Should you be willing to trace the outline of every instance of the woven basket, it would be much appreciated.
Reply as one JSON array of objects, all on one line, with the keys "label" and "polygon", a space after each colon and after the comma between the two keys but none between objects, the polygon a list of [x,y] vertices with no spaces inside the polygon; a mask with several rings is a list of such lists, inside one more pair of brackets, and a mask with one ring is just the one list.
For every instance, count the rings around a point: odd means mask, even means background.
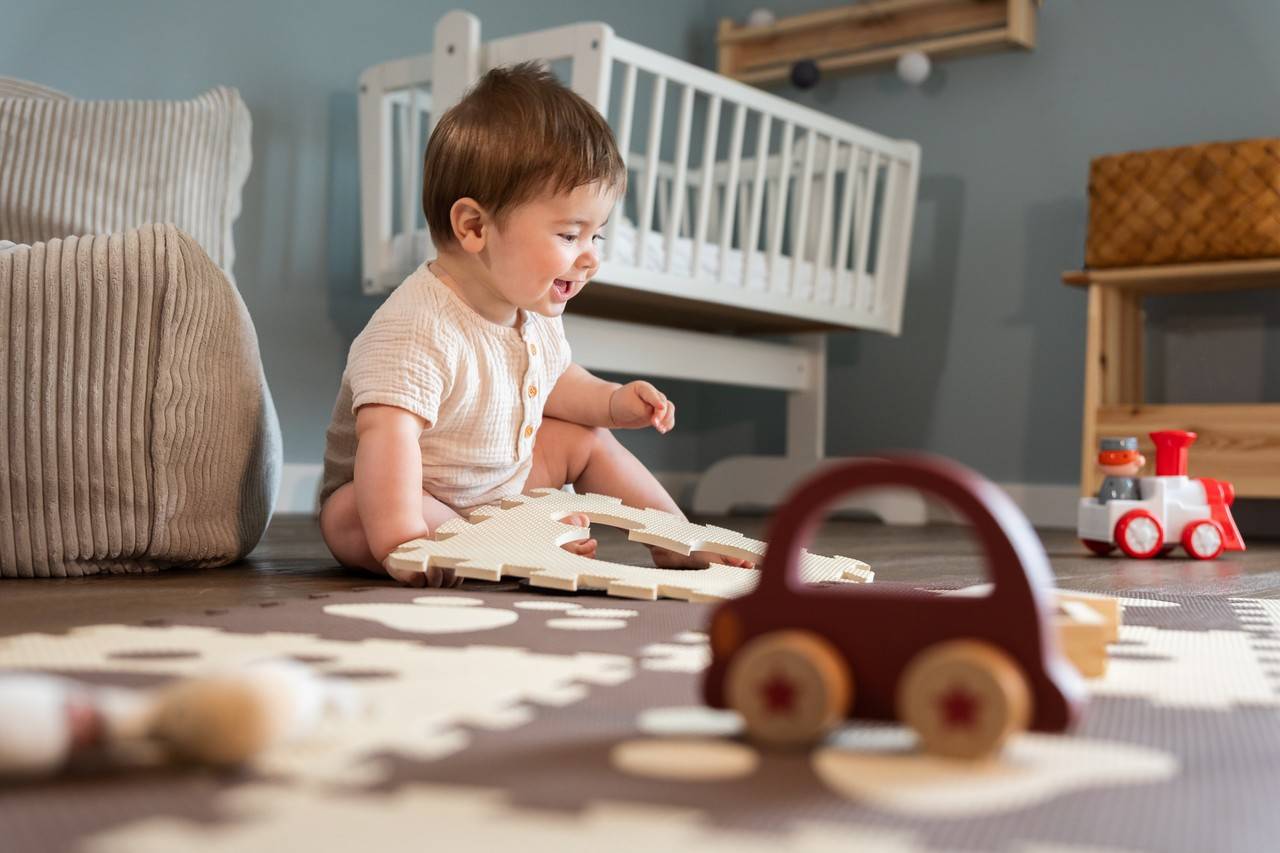
[{"label": "woven basket", "polygon": [[1085,265],[1093,268],[1280,257],[1280,139],[1259,139],[1116,154],[1092,160],[1089,183],[1089,218]]}]

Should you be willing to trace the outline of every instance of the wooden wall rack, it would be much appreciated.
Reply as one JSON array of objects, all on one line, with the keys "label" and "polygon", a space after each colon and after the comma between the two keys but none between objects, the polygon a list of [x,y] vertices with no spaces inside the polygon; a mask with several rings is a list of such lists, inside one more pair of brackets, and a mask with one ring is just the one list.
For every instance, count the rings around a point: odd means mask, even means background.
[{"label": "wooden wall rack", "polygon": [[1010,48],[1032,49],[1036,43],[1036,0],[868,0],[831,9],[783,18],[764,26],[749,26],[722,18],[718,34],[718,72],[755,85],[788,78],[792,66],[800,60],[813,60],[822,72],[853,69],[895,62],[904,52],[921,51],[933,58]]}]

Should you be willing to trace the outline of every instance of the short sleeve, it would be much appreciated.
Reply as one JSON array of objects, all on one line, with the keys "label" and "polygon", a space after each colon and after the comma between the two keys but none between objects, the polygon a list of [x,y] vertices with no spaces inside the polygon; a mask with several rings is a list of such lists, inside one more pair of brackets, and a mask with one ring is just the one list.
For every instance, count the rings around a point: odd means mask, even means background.
[{"label": "short sleeve", "polygon": [[411,412],[426,420],[429,428],[437,422],[441,403],[448,395],[451,389],[456,348],[439,324],[430,317],[414,316],[408,312],[374,317],[353,343],[349,354],[346,372],[352,395],[352,413],[364,405],[379,404],[395,406]]}]

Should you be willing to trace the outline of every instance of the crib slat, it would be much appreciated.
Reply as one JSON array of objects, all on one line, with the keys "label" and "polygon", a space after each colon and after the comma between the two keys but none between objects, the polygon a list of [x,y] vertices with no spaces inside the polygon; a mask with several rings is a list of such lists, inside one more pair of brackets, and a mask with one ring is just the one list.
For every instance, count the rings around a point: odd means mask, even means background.
[{"label": "crib slat", "polygon": [[[725,197],[721,211],[718,280],[723,285],[727,280],[729,247],[735,220],[735,211],[738,206],[738,187],[747,108],[745,104],[739,103],[735,105],[734,121],[731,133],[729,160],[729,169],[725,186]],[[714,180],[714,170],[710,174],[710,180]]]},{"label": "crib slat", "polygon": [[656,76],[652,98],[650,115],[649,134],[646,150],[646,160],[644,184],[640,202],[640,213],[637,228],[634,263],[638,267],[643,268],[645,243],[652,224],[656,188],[667,81],[666,77]]},{"label": "crib slat", "polygon": [[[629,157],[637,73],[636,65],[628,64],[626,68],[623,93],[619,114],[619,134],[617,138],[620,154],[625,165]],[[604,260],[612,259],[614,252],[615,238],[619,220],[623,218],[625,207],[625,195],[620,198],[611,214],[606,236]]]},{"label": "crib slat", "polygon": [[752,184],[749,219],[749,224],[740,242],[742,257],[741,284],[745,288],[749,281],[751,263],[758,246],[758,233],[761,223],[761,215],[764,193],[765,177],[768,155],[771,116],[765,112],[761,117],[755,154],[755,169]]},{"label": "crib slat", "polygon": [[716,164],[716,148],[718,140],[718,129],[720,118],[721,100],[720,96],[711,96],[709,101],[707,123],[703,142],[701,166],[702,174],[697,205],[697,218],[693,240],[691,263],[691,271],[694,276],[698,276],[700,269],[700,259],[707,230],[714,182],[714,172]]},{"label": "crib slat", "polygon": [[418,185],[415,149],[418,129],[418,119],[416,97],[416,89],[412,89],[400,108],[401,115],[400,130],[400,158],[399,170],[401,191],[400,232],[409,236],[414,232],[416,225],[416,215],[415,194],[407,190],[411,187]]},{"label": "crib slat", "polygon": [[664,271],[669,273],[673,269],[676,241],[681,229],[687,190],[688,157],[691,131],[690,127],[694,93],[692,85],[685,84],[683,88],[677,126],[677,143],[675,167],[675,174],[672,182],[670,215],[665,227],[664,254]]},{"label": "crib slat", "polygon": [[859,164],[861,157],[861,150],[857,144],[851,144],[846,173],[845,186],[842,198],[841,211],[837,228],[837,242],[833,296],[833,303],[844,307],[852,304],[852,283],[856,278],[856,273],[851,277],[847,274],[849,263],[849,250],[853,226],[854,200],[860,189],[859,174]]},{"label": "crib slat", "polygon": [[895,232],[897,209],[897,188],[899,172],[899,164],[891,158],[886,165],[885,187],[880,215],[880,221],[876,255],[876,271],[874,281],[874,289],[869,309],[874,313],[879,313],[884,303],[885,275],[887,265],[885,261],[889,247],[888,242],[891,234]]},{"label": "crib slat", "polygon": [[875,193],[881,154],[873,151],[869,157],[865,180],[861,184],[860,206],[853,268],[854,276],[855,297],[854,306],[860,309],[866,309],[870,300],[870,295],[866,286],[869,261],[868,253],[870,229],[874,208]]},{"label": "crib slat", "polygon": [[669,182],[664,180],[660,174],[656,189],[657,196],[655,207],[656,207],[657,229],[665,234],[665,227],[668,219],[667,212],[669,209]]},{"label": "crib slat", "polygon": [[794,129],[794,124],[789,121],[784,123],[782,134],[782,149],[780,157],[779,174],[775,184],[777,191],[770,200],[770,210],[774,216],[767,243],[766,289],[771,292],[777,290],[780,277],[774,274],[780,252],[784,225],[786,218]]},{"label": "crib slat", "polygon": [[[823,278],[829,267],[830,230],[831,226],[835,179],[835,168],[839,141],[833,137],[829,140],[824,168],[823,191],[821,203],[821,215],[818,233],[818,242],[813,265],[812,288],[812,297],[815,302],[819,300],[819,291]],[[835,281],[833,277],[831,285],[831,296],[835,294]]]},{"label": "crib slat", "polygon": [[798,295],[796,288],[799,277],[799,273],[808,243],[808,224],[816,131],[809,129],[806,136],[805,151],[799,187],[799,208],[791,245],[792,260],[787,290],[793,295]]}]

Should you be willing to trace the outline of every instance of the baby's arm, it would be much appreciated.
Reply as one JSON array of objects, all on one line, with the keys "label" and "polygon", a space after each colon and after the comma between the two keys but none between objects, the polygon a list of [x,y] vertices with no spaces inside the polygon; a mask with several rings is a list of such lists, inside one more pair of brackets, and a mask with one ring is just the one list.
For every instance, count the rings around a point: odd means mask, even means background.
[{"label": "baby's arm", "polygon": [[354,475],[356,506],[370,551],[380,565],[392,550],[408,541],[429,536],[430,531],[423,514],[422,463],[419,438],[427,422],[405,409],[386,405],[364,405],[356,413],[357,448]]},{"label": "baby's arm", "polygon": [[577,364],[570,364],[568,368],[560,377],[549,395],[544,411],[547,416],[589,427],[608,427],[613,426],[609,411],[609,403],[612,393],[623,386],[600,379]]},{"label": "baby's arm", "polygon": [[636,381],[623,385],[602,380],[576,364],[571,364],[557,382],[549,397],[544,411],[547,416],[591,427],[624,428],[640,428],[651,425],[661,432],[668,432],[674,424],[675,405],[651,384],[644,381]]}]

